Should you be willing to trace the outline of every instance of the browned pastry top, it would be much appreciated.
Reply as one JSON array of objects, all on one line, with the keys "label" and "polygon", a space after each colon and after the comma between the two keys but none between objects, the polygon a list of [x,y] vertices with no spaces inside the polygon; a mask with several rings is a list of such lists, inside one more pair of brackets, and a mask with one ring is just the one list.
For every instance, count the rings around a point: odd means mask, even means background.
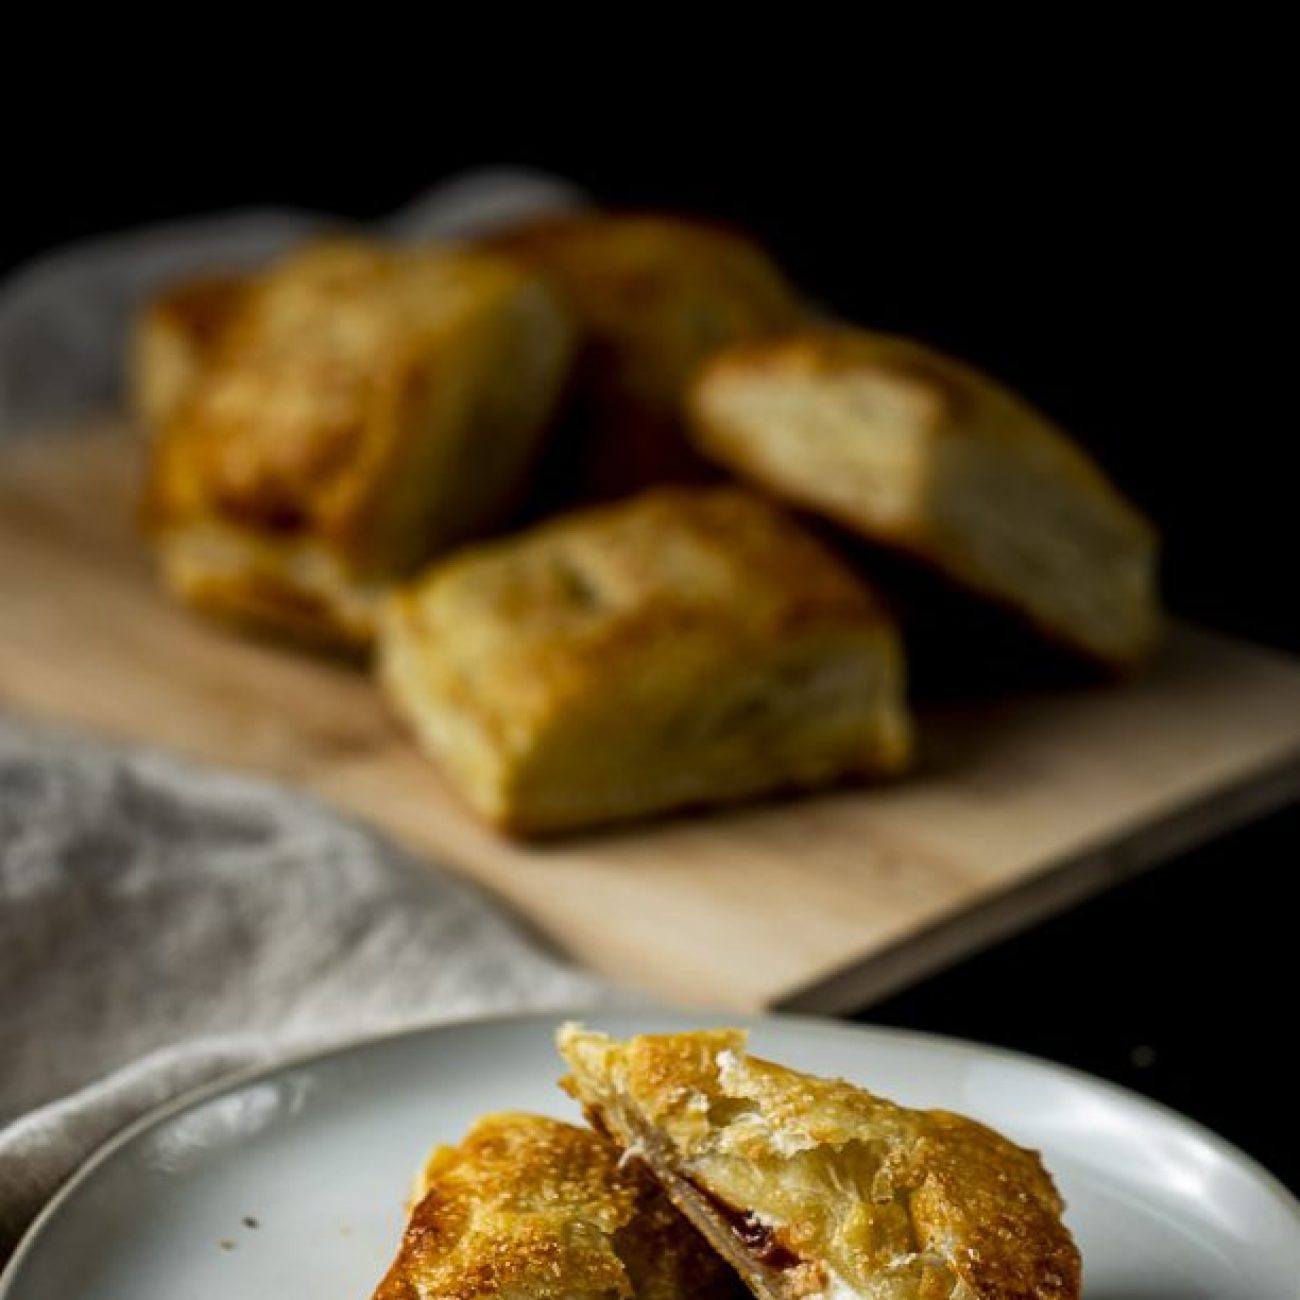
[{"label": "browned pastry top", "polygon": [[614,1300],[740,1300],[744,1293],[735,1277],[664,1198],[639,1164],[621,1164],[619,1150],[598,1135],[543,1116],[507,1113],[481,1117],[460,1146],[438,1149],[431,1158],[398,1256],[373,1300]]},{"label": "browned pastry top", "polygon": [[[200,381],[169,423],[155,477],[150,509],[164,520],[211,514],[271,533],[300,531],[340,541],[372,530],[400,463],[410,422],[435,401],[454,402],[470,363],[475,321],[520,289],[522,273],[509,260],[478,252],[393,248],[337,238],[308,246],[268,272],[246,291],[235,318],[225,326]],[[435,373],[431,362],[445,341],[457,338],[456,373]]]}]

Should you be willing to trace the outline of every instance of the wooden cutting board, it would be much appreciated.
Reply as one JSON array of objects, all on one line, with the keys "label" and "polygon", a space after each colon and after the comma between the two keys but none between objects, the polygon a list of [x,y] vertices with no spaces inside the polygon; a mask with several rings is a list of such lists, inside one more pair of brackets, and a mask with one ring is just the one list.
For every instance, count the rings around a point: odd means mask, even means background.
[{"label": "wooden cutting board", "polygon": [[109,428],[14,443],[0,451],[0,708],[62,720],[283,780],[370,820],[431,858],[450,864],[505,898],[583,963],[666,998],[739,1010],[776,1006],[825,1011],[853,1008],[1300,792],[1300,663],[1184,625],[1174,628],[1166,651],[1147,678],[1125,687],[1082,689],[936,709],[922,716],[923,770],[900,784],[656,823],[535,848],[516,845],[481,827],[455,803],[433,767],[414,751],[361,671],[237,637],[170,605],[159,591],[132,522],[140,453],[128,432]]}]

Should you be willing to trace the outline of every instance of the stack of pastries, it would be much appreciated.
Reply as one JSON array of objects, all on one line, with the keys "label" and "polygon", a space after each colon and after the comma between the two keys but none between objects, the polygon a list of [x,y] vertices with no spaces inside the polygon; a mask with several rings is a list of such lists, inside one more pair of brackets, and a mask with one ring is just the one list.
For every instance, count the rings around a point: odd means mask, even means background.
[{"label": "stack of pastries", "polygon": [[975,1121],[946,1111],[908,1109],[841,1080],[813,1077],[747,1054],[745,1033],[733,1029],[638,1037],[623,1042],[567,1025],[557,1043],[570,1072],[563,1085],[582,1105],[590,1130],[526,1113],[491,1114],[478,1120],[459,1146],[436,1149],[418,1181],[402,1246],[373,1300],[739,1300],[749,1294],[763,1300],[1079,1300],[1080,1254],[1062,1218],[1063,1202],[1038,1156]]},{"label": "stack of pastries", "polygon": [[134,408],[153,439],[143,513],[168,589],[191,606],[232,623],[366,657],[398,714],[469,806],[501,829],[528,836],[904,771],[913,753],[904,666],[924,624],[899,626],[890,584],[901,565],[995,611],[1017,635],[1114,674],[1140,665],[1157,639],[1156,533],[1089,457],[1042,413],[983,373],[921,344],[830,320],[812,310],[763,250],[735,231],[684,218],[594,213],[545,218],[471,244],[400,248],[342,236],[311,244],[260,273],[215,275],[167,290],[142,313],[131,353]]}]

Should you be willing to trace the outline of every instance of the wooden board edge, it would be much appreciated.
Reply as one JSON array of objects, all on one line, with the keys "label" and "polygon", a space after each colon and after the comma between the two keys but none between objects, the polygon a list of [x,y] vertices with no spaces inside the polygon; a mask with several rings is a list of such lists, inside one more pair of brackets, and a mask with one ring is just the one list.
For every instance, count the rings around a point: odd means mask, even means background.
[{"label": "wooden board edge", "polygon": [[1300,799],[1300,750],[1298,746],[1268,767],[1249,774],[1207,795],[1198,805],[1179,808],[1138,828],[1129,829],[1059,860],[1015,886],[907,936],[870,957],[832,971],[789,992],[777,994],[754,1009],[835,1016],[868,1009],[871,1004],[908,987],[1104,891]]}]

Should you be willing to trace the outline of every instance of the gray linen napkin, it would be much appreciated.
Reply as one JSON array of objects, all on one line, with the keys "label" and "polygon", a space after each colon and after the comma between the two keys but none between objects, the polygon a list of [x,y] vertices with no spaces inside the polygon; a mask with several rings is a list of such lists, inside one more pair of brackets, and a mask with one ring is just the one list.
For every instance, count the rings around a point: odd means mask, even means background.
[{"label": "gray linen napkin", "polygon": [[126,1123],[180,1092],[226,1073],[302,1049],[417,1024],[518,1009],[559,1009],[619,998],[606,986],[564,964],[472,887],[410,857],[376,834],[275,786],[0,718],[0,1261],[43,1202],[85,1157]]}]

